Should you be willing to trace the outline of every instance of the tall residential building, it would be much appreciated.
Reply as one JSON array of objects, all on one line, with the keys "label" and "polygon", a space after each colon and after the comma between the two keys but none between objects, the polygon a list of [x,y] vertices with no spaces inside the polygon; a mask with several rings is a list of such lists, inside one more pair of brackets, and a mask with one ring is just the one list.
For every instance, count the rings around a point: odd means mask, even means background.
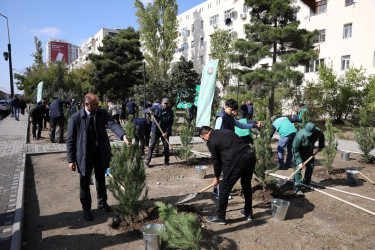
[{"label": "tall residential building", "polygon": [[102,28],[98,33],[91,37],[79,48],[78,53],[78,58],[74,61],[71,62],[69,66],[69,70],[80,68],[87,64],[89,61],[88,55],[91,54],[98,54],[100,53],[98,49],[98,47],[103,46],[103,40],[107,35],[113,38],[114,37],[122,30],[120,29],[112,29]]},{"label": "tall residential building", "polygon": [[[362,67],[369,73],[375,74],[375,15],[371,12],[375,11],[375,0],[334,0],[330,1],[324,0],[316,0],[316,12],[311,12],[309,8],[299,0],[295,3],[301,7],[296,17],[300,22],[299,28],[305,28],[309,30],[319,29],[319,35],[315,44],[316,50],[319,54],[319,58],[313,61],[306,67],[298,68],[305,73],[306,80],[316,78],[316,66],[323,62],[332,62],[333,70],[339,74],[345,71],[349,66]],[[178,49],[173,57],[175,62],[182,56],[193,61],[196,70],[201,73],[205,64],[212,59],[210,55],[210,35],[217,29],[228,30],[234,38],[245,38],[244,25],[249,23],[250,17],[249,12],[250,8],[244,5],[245,0],[206,0],[195,7],[177,16],[179,26]],[[265,63],[272,64],[272,60],[264,60],[255,67],[259,67]]]},{"label": "tall residential building", "polygon": [[74,45],[69,43],[67,40],[50,38],[47,43],[46,48],[46,60],[47,64],[52,63],[58,61],[64,61],[67,66],[70,62],[77,60],[78,56],[78,52],[79,46]]}]

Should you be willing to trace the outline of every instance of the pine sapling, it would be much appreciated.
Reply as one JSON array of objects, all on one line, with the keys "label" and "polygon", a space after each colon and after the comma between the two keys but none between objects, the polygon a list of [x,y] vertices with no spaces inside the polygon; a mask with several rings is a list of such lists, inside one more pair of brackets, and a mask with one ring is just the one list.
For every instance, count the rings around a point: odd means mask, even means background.
[{"label": "pine sapling", "polygon": [[[192,146],[189,144],[193,138],[194,128],[194,126],[191,126],[188,122],[184,122],[181,128],[180,134],[181,146],[178,150],[177,152],[179,157],[186,160],[192,155],[191,148],[192,150]],[[194,124],[195,123],[195,119],[191,122]]]},{"label": "pine sapling", "polygon": [[[128,220],[132,215],[136,214],[142,207],[143,201],[147,199],[148,190],[146,184],[146,175],[142,159],[140,155],[138,145],[135,144],[128,146],[124,144],[121,147],[113,145],[112,149],[111,172],[112,178],[109,179],[109,185],[108,189],[112,192],[113,196],[117,199],[119,204],[112,208],[124,218],[122,219]],[[135,127],[130,120],[125,126],[126,135],[128,140],[131,141],[134,136]]]},{"label": "pine sapling", "polygon": [[330,119],[327,119],[325,124],[326,130],[324,133],[325,137],[325,141],[326,147],[322,150],[322,155],[326,158],[322,160],[322,165],[326,167],[328,171],[332,169],[332,165],[336,155],[337,147],[338,143],[336,139],[335,141],[335,136],[334,129],[331,122],[330,123]]},{"label": "pine sapling", "polygon": [[167,241],[168,247],[174,249],[200,249],[200,243],[202,239],[202,234],[199,222],[198,222],[196,217],[194,215],[180,212],[179,213],[178,209],[169,204],[168,206],[161,202],[155,202],[156,206],[158,206],[159,215],[165,226],[166,230],[161,234],[161,238]]},{"label": "pine sapling", "polygon": [[359,146],[359,148],[362,152],[361,156],[361,160],[365,163],[370,163],[371,158],[370,157],[370,152],[375,146],[375,134],[373,126],[371,124],[371,118],[368,114],[367,110],[363,107],[360,111],[360,115],[361,115],[359,123],[360,125],[359,129],[355,129],[354,132],[354,137],[357,142]]},{"label": "pine sapling", "polygon": [[304,128],[306,124],[310,121],[310,116],[309,118],[308,110],[305,110],[305,112],[303,112],[302,117],[302,124],[300,128],[300,129]]}]

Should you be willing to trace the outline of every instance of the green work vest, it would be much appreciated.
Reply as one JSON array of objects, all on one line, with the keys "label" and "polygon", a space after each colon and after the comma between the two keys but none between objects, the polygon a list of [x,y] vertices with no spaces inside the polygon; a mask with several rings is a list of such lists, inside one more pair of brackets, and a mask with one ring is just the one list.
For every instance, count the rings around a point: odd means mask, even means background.
[{"label": "green work vest", "polygon": [[[251,136],[251,132],[250,129],[242,129],[235,126],[235,132],[239,137],[243,137],[249,135]],[[247,123],[247,119],[245,118],[238,120],[243,123]]]},{"label": "green work vest", "polygon": [[281,118],[277,118],[272,125],[276,128],[276,131],[280,134],[280,138],[282,137],[286,137],[292,133],[298,132],[297,131],[295,127],[290,121],[287,117],[279,117]]}]

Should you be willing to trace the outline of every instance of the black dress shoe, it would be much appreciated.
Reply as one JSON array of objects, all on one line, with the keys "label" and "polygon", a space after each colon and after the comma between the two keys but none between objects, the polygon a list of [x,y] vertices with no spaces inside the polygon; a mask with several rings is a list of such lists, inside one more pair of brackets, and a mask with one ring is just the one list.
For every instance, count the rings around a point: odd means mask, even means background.
[{"label": "black dress shoe", "polygon": [[225,219],[224,218],[220,218],[216,215],[212,215],[214,216],[208,216],[205,218],[208,222],[217,224],[226,225],[227,223]]},{"label": "black dress shoe", "polygon": [[83,216],[85,220],[90,221],[94,220],[93,219],[93,216],[90,210],[84,210],[83,212]]},{"label": "black dress shoe", "polygon": [[43,139],[45,137],[39,136],[36,137],[39,139]]},{"label": "black dress shoe", "polygon": [[33,137],[33,140],[39,140],[39,138],[37,137]]},{"label": "black dress shoe", "polygon": [[164,166],[169,166],[170,165],[169,161],[164,161]]},{"label": "black dress shoe", "polygon": [[240,214],[248,220],[246,221],[253,221],[253,214],[252,213],[246,214],[244,210],[242,210],[241,209]]},{"label": "black dress shoe", "polygon": [[110,207],[112,206],[110,206],[106,203],[102,204],[103,205],[99,204],[98,205],[98,209],[103,209],[107,212],[113,212],[113,209]]}]

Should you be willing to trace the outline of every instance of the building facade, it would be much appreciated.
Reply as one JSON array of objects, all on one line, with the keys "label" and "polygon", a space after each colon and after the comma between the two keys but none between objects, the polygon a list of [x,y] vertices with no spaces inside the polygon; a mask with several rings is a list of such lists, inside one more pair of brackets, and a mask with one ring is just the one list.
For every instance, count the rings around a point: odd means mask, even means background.
[{"label": "building facade", "polygon": [[[311,31],[315,29],[320,30],[315,45],[316,51],[319,55],[318,59],[310,62],[308,66],[297,68],[305,73],[305,79],[311,80],[316,78],[317,65],[321,63],[332,63],[333,69],[336,73],[341,74],[351,66],[358,68],[363,67],[368,74],[375,74],[375,17],[372,13],[375,9],[375,0],[326,0],[316,1],[316,13],[311,12],[309,8],[299,0],[295,3],[300,7],[297,18],[300,22],[299,28],[304,28]],[[178,16],[179,27],[178,48],[174,56],[174,62],[182,56],[194,62],[195,68],[200,74],[206,63],[213,59],[210,55],[210,35],[217,29],[228,30],[234,38],[245,38],[244,25],[250,23],[249,7],[244,5],[245,0],[207,0]],[[272,60],[264,60],[254,67],[259,67],[266,63],[272,66]],[[232,79],[231,84],[237,82]]]},{"label": "building facade", "polygon": [[107,35],[113,38],[114,37],[122,30],[118,29],[112,29],[102,28],[98,33],[88,39],[78,50],[78,56],[75,61],[73,61],[69,65],[69,70],[71,70],[83,67],[89,62],[88,54],[98,54],[100,53],[98,49],[98,47],[103,46],[103,40]]},{"label": "building facade", "polygon": [[74,45],[69,43],[67,40],[50,38],[47,43],[46,48],[46,59],[47,65],[51,63],[58,62],[63,62],[67,65],[74,61],[78,58],[78,52],[79,46]]}]

